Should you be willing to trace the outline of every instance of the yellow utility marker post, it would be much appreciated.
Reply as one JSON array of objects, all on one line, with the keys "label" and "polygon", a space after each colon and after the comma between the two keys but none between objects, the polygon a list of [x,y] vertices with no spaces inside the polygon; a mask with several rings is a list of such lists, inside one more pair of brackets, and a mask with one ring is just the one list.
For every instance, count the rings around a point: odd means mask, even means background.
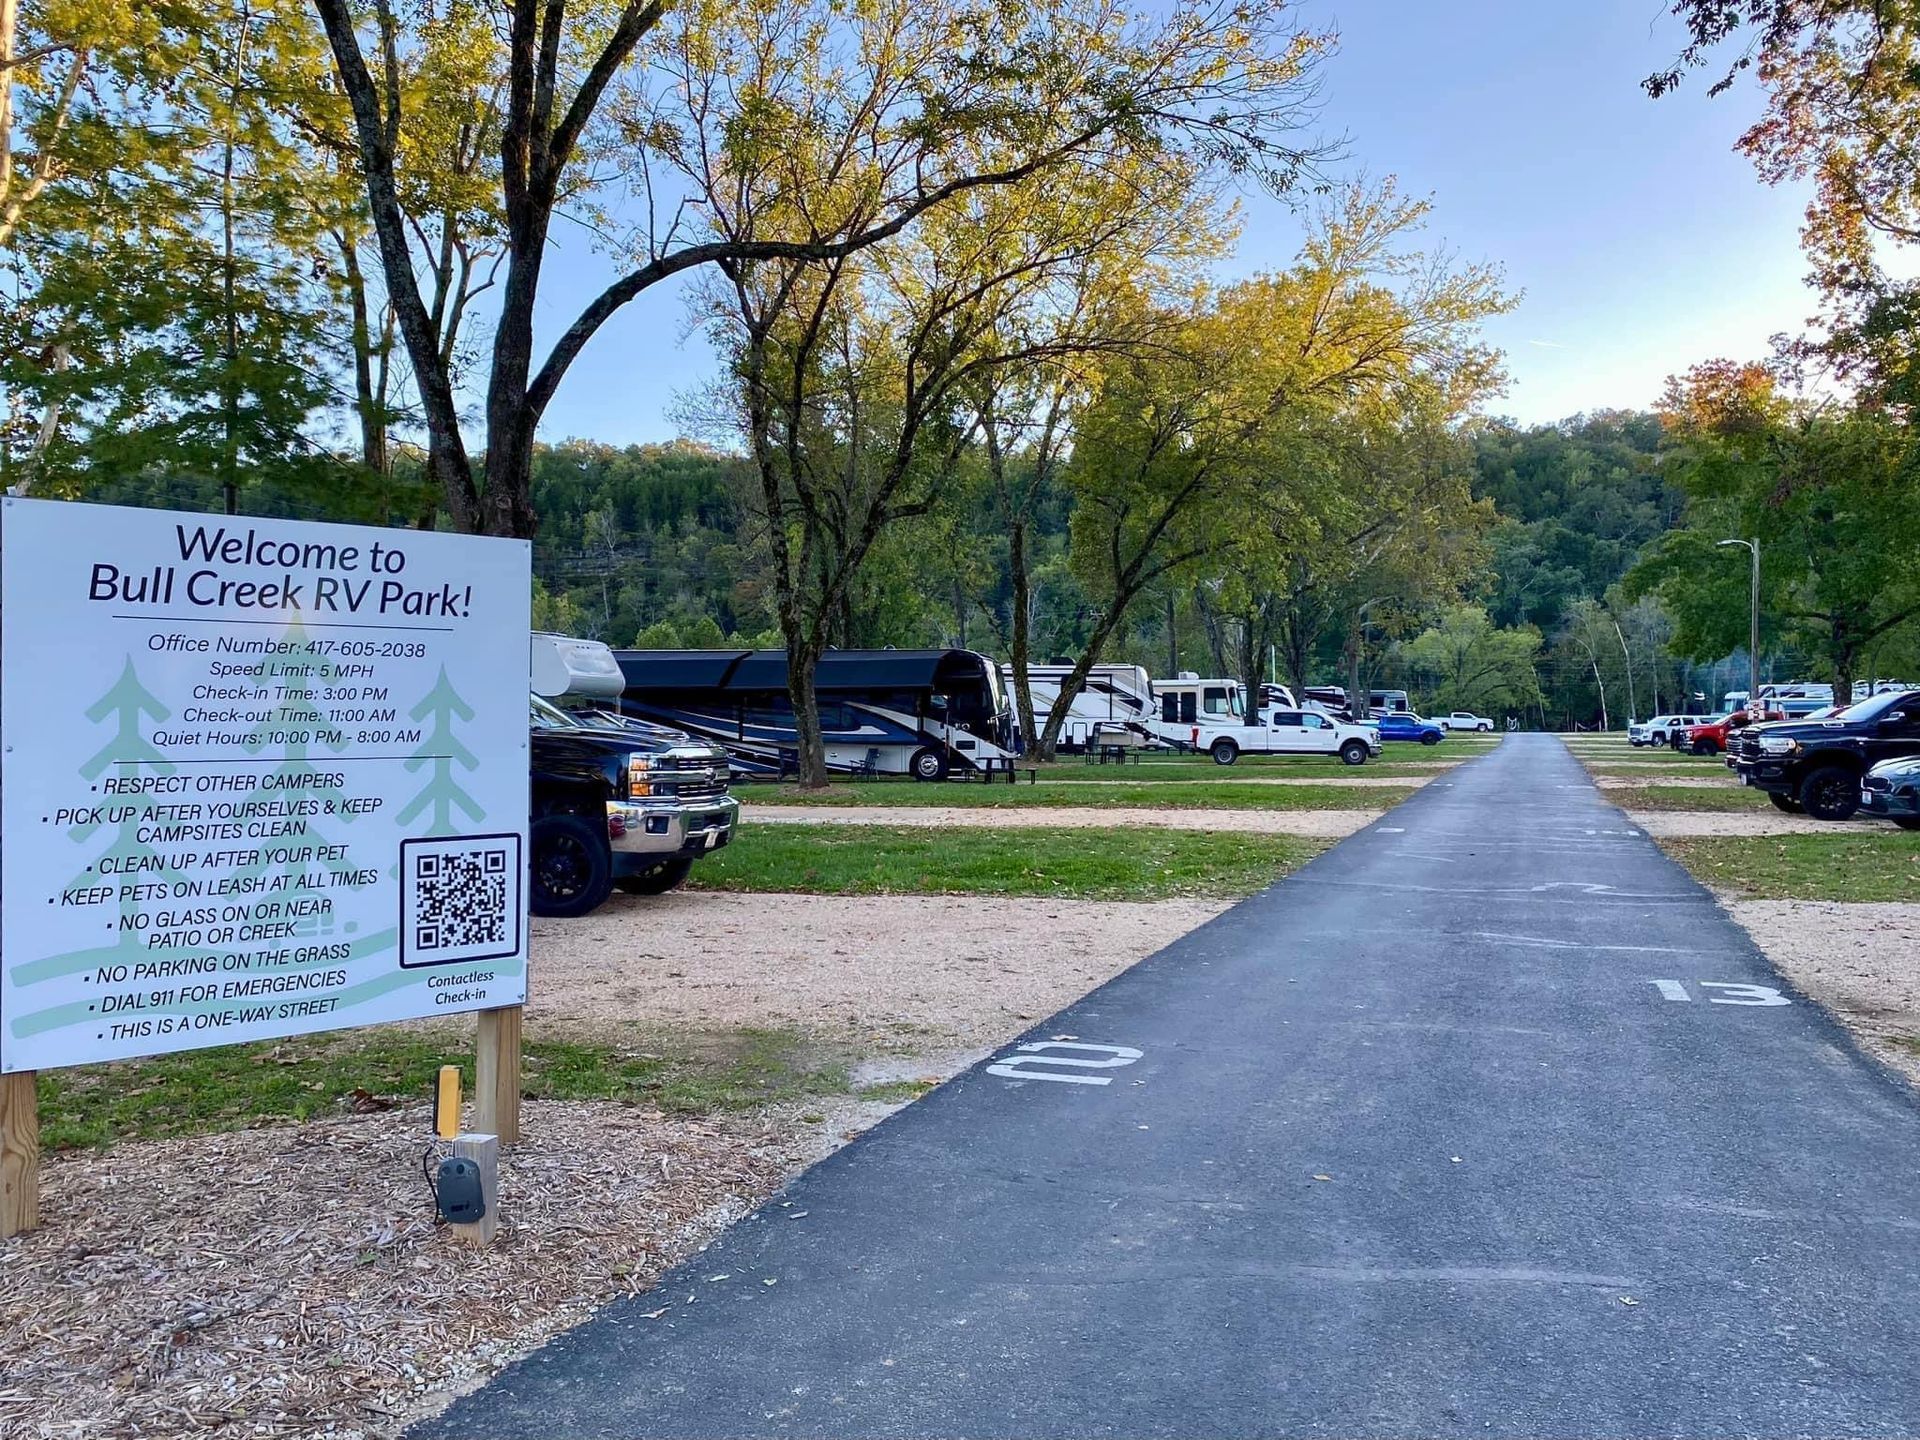
[{"label": "yellow utility marker post", "polygon": [[435,1105],[435,1133],[443,1140],[454,1140],[461,1132],[462,1088],[460,1067],[453,1065],[443,1065],[438,1072]]}]

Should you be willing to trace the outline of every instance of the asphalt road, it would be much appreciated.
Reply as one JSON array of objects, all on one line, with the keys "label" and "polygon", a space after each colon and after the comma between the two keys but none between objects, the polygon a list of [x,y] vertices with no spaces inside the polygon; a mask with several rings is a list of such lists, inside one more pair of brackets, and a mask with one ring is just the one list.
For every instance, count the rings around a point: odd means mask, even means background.
[{"label": "asphalt road", "polygon": [[846,1147],[645,1296],[615,1304],[458,1403],[420,1436],[1544,1436],[1913,1435],[1920,1432],[1920,1108],[1821,1011],[1790,990],[1697,886],[1604,802],[1557,740],[1523,735],[1438,781],[1304,870],[1146,961],[1030,1032],[1141,1052],[1051,1051],[1108,1066],[1052,1069],[1106,1085],[970,1071]]}]

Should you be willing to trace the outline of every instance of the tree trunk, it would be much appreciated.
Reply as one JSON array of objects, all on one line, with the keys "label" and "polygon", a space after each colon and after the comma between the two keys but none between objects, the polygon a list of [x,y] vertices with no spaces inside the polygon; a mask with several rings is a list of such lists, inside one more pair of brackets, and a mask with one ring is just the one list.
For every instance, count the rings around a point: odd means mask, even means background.
[{"label": "tree trunk", "polygon": [[1243,681],[1246,712],[1245,724],[1260,724],[1262,676],[1259,664],[1260,632],[1252,613],[1242,617],[1240,625],[1239,668]]},{"label": "tree trunk", "polygon": [[1097,623],[1070,676],[1063,681],[1040,738],[1039,758],[1050,761],[1054,758],[1058,739],[1074,697],[1084,689],[1092,668],[1134,598],[1131,594]]},{"label": "tree trunk", "polygon": [[1208,675],[1223,677],[1229,673],[1229,663],[1227,659],[1228,644],[1222,618],[1209,602],[1203,586],[1195,589],[1195,606],[1202,620],[1203,628],[1207,641],[1212,668]]},{"label": "tree trunk", "polygon": [[1836,626],[1832,652],[1833,679],[1832,684],[1834,705],[1844,707],[1852,703],[1854,677],[1858,659],[1857,651],[1843,631]]},{"label": "tree trunk", "polygon": [[1166,593],[1166,622],[1168,653],[1167,677],[1171,680],[1177,678],[1179,671],[1179,663],[1177,621],[1177,602],[1174,588],[1169,586]]},{"label": "tree trunk", "polygon": [[378,394],[375,379],[375,352],[367,283],[351,236],[336,232],[334,237],[342,256],[350,309],[356,410],[360,427],[363,465],[373,474],[385,475],[389,472],[384,397]]},{"label": "tree trunk", "polygon": [[1365,722],[1371,714],[1369,690],[1363,684],[1363,656],[1367,606],[1362,606],[1356,611],[1346,644],[1348,708],[1355,721]]},{"label": "tree trunk", "polygon": [[1026,523],[1024,518],[1014,518],[1009,525],[1009,562],[1012,603],[1011,659],[1016,706],[1023,746],[1030,754],[1038,750],[1030,680],[1030,601],[1031,583],[1026,550]]},{"label": "tree trunk", "polygon": [[1310,632],[1305,616],[1301,612],[1302,602],[1297,598],[1289,599],[1281,629],[1284,646],[1286,667],[1297,698],[1303,693],[1308,683],[1307,673],[1314,636]]},{"label": "tree trunk", "polygon": [[816,667],[821,648],[789,636],[787,644],[789,691],[793,709],[799,770],[799,787],[803,790],[824,790],[830,782],[819,715],[816,686]]}]

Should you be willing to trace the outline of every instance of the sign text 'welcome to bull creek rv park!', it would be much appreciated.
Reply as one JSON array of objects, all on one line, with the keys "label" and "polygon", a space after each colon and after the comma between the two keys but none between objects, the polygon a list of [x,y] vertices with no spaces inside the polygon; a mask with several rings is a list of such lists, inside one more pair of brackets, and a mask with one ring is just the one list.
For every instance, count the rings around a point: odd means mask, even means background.
[{"label": "sign text 'welcome to bull creek rv park!'", "polygon": [[0,1072],[40,1069],[522,1003],[526,989],[527,659],[531,557],[524,541],[7,498],[0,524]]}]

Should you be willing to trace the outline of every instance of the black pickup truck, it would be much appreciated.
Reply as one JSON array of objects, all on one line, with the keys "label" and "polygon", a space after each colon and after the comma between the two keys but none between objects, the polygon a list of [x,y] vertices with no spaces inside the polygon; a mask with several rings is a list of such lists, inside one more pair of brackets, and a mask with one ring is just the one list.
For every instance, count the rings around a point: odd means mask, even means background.
[{"label": "black pickup truck", "polygon": [[569,917],[587,914],[604,902],[614,885],[635,894],[662,894],[684,882],[695,860],[730,843],[740,808],[729,792],[729,758],[724,749],[673,731],[611,716],[568,712],[535,695],[531,699],[530,905],[535,915]]},{"label": "black pickup truck", "polygon": [[1869,698],[1826,720],[1772,723],[1751,727],[1738,735],[1728,759],[1743,783],[1765,791],[1777,808],[1838,822],[1851,819],[1860,808],[1863,775],[1881,761],[1920,754],[1920,691],[1890,692]]}]

